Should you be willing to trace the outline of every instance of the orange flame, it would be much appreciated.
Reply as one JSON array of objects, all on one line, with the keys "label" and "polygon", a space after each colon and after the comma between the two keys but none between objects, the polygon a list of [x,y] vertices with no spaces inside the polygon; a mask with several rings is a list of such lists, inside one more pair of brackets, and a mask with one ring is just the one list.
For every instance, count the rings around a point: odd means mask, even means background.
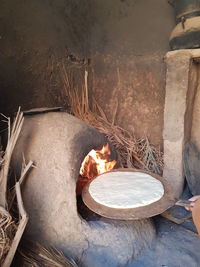
[{"label": "orange flame", "polygon": [[86,177],[89,179],[91,179],[102,173],[112,170],[116,164],[116,160],[110,161],[109,157],[111,154],[108,143],[107,145],[103,146],[101,150],[91,150],[82,163],[80,171],[80,173],[82,177]]}]

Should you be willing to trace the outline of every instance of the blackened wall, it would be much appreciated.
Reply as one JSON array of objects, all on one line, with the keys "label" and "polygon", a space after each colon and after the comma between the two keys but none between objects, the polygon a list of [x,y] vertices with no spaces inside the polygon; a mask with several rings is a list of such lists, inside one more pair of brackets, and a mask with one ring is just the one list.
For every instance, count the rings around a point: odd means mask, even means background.
[{"label": "blackened wall", "polygon": [[168,49],[168,41],[169,35],[174,25],[173,10],[166,0],[42,0],[31,0],[27,1],[17,0],[1,0],[0,5],[0,101],[1,111],[8,115],[14,112],[20,104],[24,109],[42,106],[53,106],[65,101],[59,93],[61,85],[59,76],[54,69],[56,63],[67,59],[67,54],[72,54],[79,58],[91,58],[91,68],[90,77],[92,81],[92,88],[93,94],[105,111],[110,120],[115,119],[116,123],[134,132],[138,136],[148,135],[151,141],[156,144],[162,144],[163,113],[165,90],[165,66],[163,58]]}]

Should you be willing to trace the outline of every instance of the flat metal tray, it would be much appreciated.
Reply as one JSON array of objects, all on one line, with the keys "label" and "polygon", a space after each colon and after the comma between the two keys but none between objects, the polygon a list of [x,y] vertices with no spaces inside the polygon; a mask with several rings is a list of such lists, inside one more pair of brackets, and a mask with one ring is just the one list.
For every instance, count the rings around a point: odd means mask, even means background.
[{"label": "flat metal tray", "polygon": [[134,169],[117,169],[110,171],[113,172],[138,172],[145,173],[150,175],[161,182],[164,188],[164,194],[162,198],[157,201],[145,206],[140,207],[136,208],[129,208],[125,209],[115,208],[111,208],[103,205],[95,201],[91,196],[89,192],[89,188],[91,181],[84,187],[82,193],[82,197],[83,201],[88,208],[94,212],[104,217],[112,219],[121,220],[136,220],[140,219],[147,218],[160,214],[172,206],[173,206],[176,201],[172,196],[173,189],[167,180],[167,179],[155,174],[146,171]]}]

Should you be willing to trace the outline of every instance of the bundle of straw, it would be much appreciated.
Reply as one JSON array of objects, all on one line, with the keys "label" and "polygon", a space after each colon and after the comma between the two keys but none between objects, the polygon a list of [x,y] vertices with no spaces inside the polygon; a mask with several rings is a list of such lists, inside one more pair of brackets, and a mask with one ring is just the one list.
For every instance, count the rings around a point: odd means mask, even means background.
[{"label": "bundle of straw", "polygon": [[18,252],[19,262],[20,260],[20,266],[27,267],[78,267],[74,260],[63,255],[63,253],[52,247],[48,248],[40,244],[26,241],[24,244],[25,244],[25,246],[21,246]]},{"label": "bundle of straw", "polygon": [[[162,174],[163,164],[163,156],[159,149],[152,145],[150,143],[147,137],[138,139],[132,134],[126,130],[119,126],[115,124],[115,119],[114,117],[111,123],[102,109],[94,98],[92,100],[92,105],[89,105],[89,100],[92,97],[89,97],[88,84],[88,71],[85,71],[85,74],[82,88],[78,88],[74,87],[72,82],[74,79],[72,73],[68,72],[64,63],[60,64],[60,72],[63,82],[63,91],[66,96],[68,100],[69,108],[69,112],[80,119],[84,121],[88,124],[92,126],[107,136],[108,140],[112,143],[116,150],[118,154],[121,164],[125,168],[138,168],[151,171],[158,174]],[[116,115],[117,111],[115,111],[114,116]]]},{"label": "bundle of straw", "polygon": [[[18,209],[18,219],[16,220],[10,215],[8,208],[7,199],[8,193],[7,186],[10,163],[13,151],[20,133],[23,123],[24,118],[22,113],[19,108],[16,117],[11,128],[11,124],[10,119],[6,117],[2,114],[8,125],[8,137],[7,146],[5,152],[1,161],[0,178],[0,266],[7,267],[11,265],[12,261],[28,220],[28,217],[24,209],[21,195],[20,184],[18,181],[15,186],[15,190],[13,196],[16,197]],[[29,168],[33,165],[29,164]],[[27,167],[25,171],[28,171]],[[27,173],[23,173],[24,175]]]},{"label": "bundle of straw", "polygon": [[14,235],[17,229],[17,226],[13,220],[10,214],[7,210],[2,207],[0,207],[0,266],[3,266],[3,264],[8,253],[10,249],[12,241],[14,237]]}]

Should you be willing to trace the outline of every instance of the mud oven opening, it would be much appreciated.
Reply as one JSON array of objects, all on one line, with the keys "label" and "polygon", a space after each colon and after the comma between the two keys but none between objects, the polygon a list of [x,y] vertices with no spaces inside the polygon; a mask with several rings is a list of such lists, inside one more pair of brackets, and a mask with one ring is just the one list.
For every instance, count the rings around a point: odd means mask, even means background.
[{"label": "mud oven opening", "polygon": [[119,167],[120,163],[117,163],[117,155],[112,145],[108,142],[99,149],[92,149],[85,157],[81,165],[79,176],[76,187],[77,203],[77,209],[82,218],[86,220],[94,220],[100,217],[89,209],[87,207],[84,203],[82,197],[82,192],[85,185],[90,181],[91,181],[100,174],[110,171],[115,167]]}]

